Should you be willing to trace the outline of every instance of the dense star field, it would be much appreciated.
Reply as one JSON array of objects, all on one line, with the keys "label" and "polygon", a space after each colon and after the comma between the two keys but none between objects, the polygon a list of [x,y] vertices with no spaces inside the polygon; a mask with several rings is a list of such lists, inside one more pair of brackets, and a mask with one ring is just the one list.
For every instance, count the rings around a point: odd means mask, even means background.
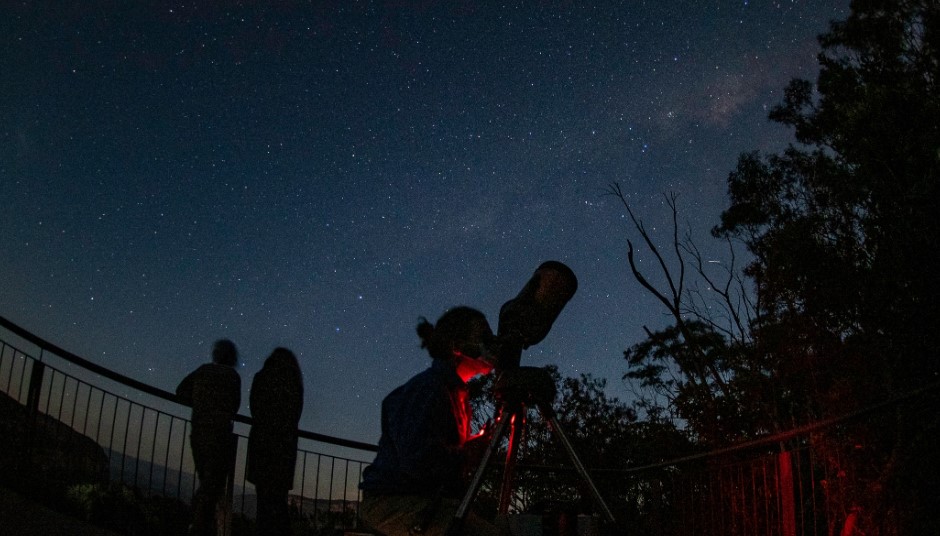
[{"label": "dense star field", "polygon": [[[633,280],[626,262],[626,238],[636,235],[619,200],[604,193],[616,182],[656,240],[669,242],[673,228],[663,194],[677,192],[681,222],[716,265],[729,260],[708,234],[726,203],[725,180],[741,152],[778,150],[791,140],[791,133],[766,119],[791,77],[816,80],[817,35],[847,14],[848,1],[721,1],[701,2],[532,2],[494,7],[484,2],[324,2],[317,7],[250,1],[229,7],[173,2],[6,3],[0,18],[0,315],[74,353],[134,378],[171,391],[185,374],[207,359],[214,339],[230,337],[241,350],[245,413],[250,380],[275,345],[295,351],[304,371],[306,399],[302,428],[373,443],[379,438],[379,406],[386,393],[429,363],[413,329],[422,315],[433,321],[449,307],[463,304],[482,309],[495,329],[500,305],[515,295],[540,263],[551,258],[568,264],[579,277],[579,289],[544,341],[523,354],[524,365],[558,365],[563,375],[606,377],[611,395],[630,400],[621,351],[667,321],[664,309]],[[640,264],[652,268],[653,256],[638,250]]]}]

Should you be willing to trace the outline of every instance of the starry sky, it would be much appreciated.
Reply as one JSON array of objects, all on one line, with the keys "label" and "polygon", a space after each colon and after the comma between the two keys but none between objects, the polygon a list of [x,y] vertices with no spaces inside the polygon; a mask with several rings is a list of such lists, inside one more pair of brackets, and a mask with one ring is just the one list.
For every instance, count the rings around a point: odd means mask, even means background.
[{"label": "starry sky", "polygon": [[[630,400],[622,351],[668,321],[663,308],[632,279],[626,259],[628,238],[638,241],[620,201],[604,193],[616,181],[656,239],[668,243],[672,230],[664,193],[677,193],[681,227],[688,228],[711,260],[727,263],[723,248],[707,236],[726,204],[725,180],[742,151],[777,151],[792,139],[789,131],[766,120],[790,78],[816,79],[817,35],[848,15],[848,0],[551,2],[413,1],[286,2],[93,2],[3,2],[0,21],[0,314],[45,339],[115,371],[167,390],[208,357],[215,338],[230,337],[241,351],[244,414],[251,378],[274,347],[287,346],[299,356],[307,390],[302,428],[374,444],[378,440],[380,401],[390,390],[430,364],[413,329],[421,315],[433,321],[449,307],[464,304],[481,309],[495,328],[500,305],[516,295],[540,263],[553,258],[571,266],[580,287],[543,342],[523,353],[523,365],[557,365],[564,375],[606,378],[610,395]],[[637,260],[652,271],[653,257],[640,249]]]}]

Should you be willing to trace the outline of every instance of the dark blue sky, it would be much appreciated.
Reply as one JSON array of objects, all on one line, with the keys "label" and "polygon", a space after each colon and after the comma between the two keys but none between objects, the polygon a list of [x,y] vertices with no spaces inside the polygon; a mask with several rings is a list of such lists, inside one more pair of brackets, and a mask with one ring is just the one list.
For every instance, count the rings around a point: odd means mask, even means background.
[{"label": "dark blue sky", "polygon": [[565,375],[588,373],[608,380],[611,394],[629,400],[622,351],[665,322],[664,311],[631,277],[626,261],[626,238],[635,237],[618,200],[603,195],[609,183],[620,182],[636,212],[663,242],[671,238],[663,192],[678,192],[681,216],[713,260],[726,261],[707,235],[725,204],[725,179],[741,151],[780,149],[790,133],[765,119],[791,77],[816,78],[817,35],[847,14],[847,1],[596,2],[513,2],[429,1],[327,2],[315,8],[291,2],[238,2],[236,7],[166,2],[4,3],[0,22],[0,314],[64,348],[137,379],[171,391],[187,372],[207,359],[213,339],[229,336],[242,350],[244,398],[253,375],[274,346],[286,346],[298,353],[305,375],[306,403],[302,426],[317,432],[377,442],[379,405],[386,392],[429,364],[413,330],[419,315],[434,321],[447,307],[464,304],[480,308],[495,327],[499,306],[515,295],[542,260],[561,260],[579,275],[580,288],[546,339],[523,355],[523,365],[557,364]]}]

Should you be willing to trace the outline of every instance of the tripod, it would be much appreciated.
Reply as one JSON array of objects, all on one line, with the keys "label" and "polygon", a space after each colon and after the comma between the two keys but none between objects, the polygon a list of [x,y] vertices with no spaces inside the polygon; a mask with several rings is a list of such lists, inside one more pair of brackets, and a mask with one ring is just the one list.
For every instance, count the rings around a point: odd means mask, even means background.
[{"label": "tripod", "polygon": [[471,505],[481,486],[484,474],[505,434],[509,432],[509,441],[501,486],[498,512],[499,516],[506,516],[511,502],[516,459],[519,444],[526,421],[526,407],[534,405],[538,409],[542,418],[548,422],[552,431],[566,451],[572,463],[590,492],[597,506],[612,525],[615,521],[613,515],[601,496],[560,425],[551,404],[556,394],[553,380],[545,369],[533,367],[518,367],[504,371],[500,375],[494,388],[499,403],[496,416],[496,427],[462,501],[458,507],[448,532],[448,536],[460,536],[462,525]]}]

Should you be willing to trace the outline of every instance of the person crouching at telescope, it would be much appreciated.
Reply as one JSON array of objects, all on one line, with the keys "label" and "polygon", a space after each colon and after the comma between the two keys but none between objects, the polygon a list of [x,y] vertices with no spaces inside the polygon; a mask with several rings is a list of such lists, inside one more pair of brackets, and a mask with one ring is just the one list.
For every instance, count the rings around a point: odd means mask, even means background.
[{"label": "person crouching at telescope", "polygon": [[[489,373],[495,366],[488,349],[495,339],[484,314],[470,307],[460,306],[446,311],[434,325],[422,318],[417,327],[417,333],[432,359],[431,366],[391,392],[382,402],[381,435],[375,460],[364,472],[360,487],[364,494],[359,515],[365,523],[387,536],[404,536],[418,534],[433,536],[444,534],[454,517],[467,484],[464,477],[465,469],[478,461],[489,439],[484,434],[469,441],[472,414],[466,381],[477,375]],[[471,512],[463,522],[464,534],[495,535],[504,533]]]}]

